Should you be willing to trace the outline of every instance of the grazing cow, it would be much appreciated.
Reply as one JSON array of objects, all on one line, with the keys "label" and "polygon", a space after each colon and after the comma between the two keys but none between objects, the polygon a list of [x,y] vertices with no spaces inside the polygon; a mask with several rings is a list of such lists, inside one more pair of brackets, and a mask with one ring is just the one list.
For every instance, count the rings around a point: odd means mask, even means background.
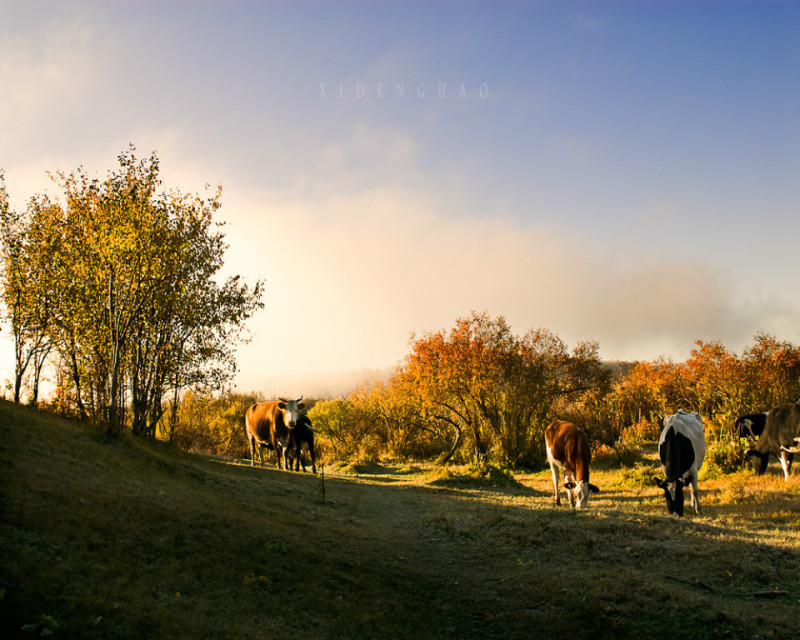
[{"label": "grazing cow", "polygon": [[[752,414],[739,417],[734,426],[737,434],[739,438],[751,437],[756,439],[759,438],[765,429],[768,412],[758,414]],[[769,459],[769,455],[764,455],[752,453],[749,455],[754,455],[759,458],[759,463],[756,474],[761,475],[766,471]],[[782,450],[787,451],[788,455],[786,457],[788,469],[790,469],[793,458],[793,454],[797,452],[780,446]]]},{"label": "grazing cow", "polygon": [[264,465],[262,448],[266,446],[275,450],[278,455],[278,468],[281,469],[281,459],[283,459],[283,469],[289,469],[287,458],[291,435],[296,426],[298,417],[298,411],[304,408],[302,397],[297,400],[288,400],[281,398],[277,401],[255,404],[248,409],[245,417],[246,433],[251,450],[251,466],[254,466],[255,451],[257,447],[262,466]]},{"label": "grazing cow", "polygon": [[794,453],[798,452],[795,441],[800,434],[800,405],[788,403],[777,406],[769,412],[764,430],[755,445],[746,451],[746,455],[757,457],[760,461],[757,470],[757,475],[762,475],[766,468],[769,455],[774,455],[780,460],[786,481],[788,480]]},{"label": "grazing cow", "polygon": [[288,456],[295,459],[295,470],[299,471],[301,463],[304,472],[306,471],[306,467],[304,459],[304,451],[308,450],[312,465],[312,472],[316,475],[315,454],[314,435],[315,431],[310,420],[305,414],[298,417],[296,425],[290,436],[290,441],[288,449]]},{"label": "grazing cow", "polygon": [[656,479],[656,484],[664,490],[669,513],[682,517],[684,510],[683,486],[689,485],[691,490],[691,503],[695,508],[696,514],[701,512],[697,483],[697,475],[703,463],[705,451],[704,429],[701,417],[697,413],[680,410],[676,413],[666,417],[664,421],[664,427],[659,439],[659,454],[666,480]]},{"label": "grazing cow", "polygon": [[591,454],[587,437],[583,431],[572,423],[555,419],[545,430],[545,441],[548,460],[551,470],[554,487],[554,501],[556,505],[560,505],[559,481],[559,468],[564,470],[564,484],[571,507],[577,509],[587,506],[590,492],[596,493],[600,490],[594,485],[590,483],[590,466]]},{"label": "grazing cow", "polygon": [[744,438],[748,437],[757,438],[763,433],[765,426],[768,413],[751,414],[741,416],[735,421],[734,430],[738,438]]}]

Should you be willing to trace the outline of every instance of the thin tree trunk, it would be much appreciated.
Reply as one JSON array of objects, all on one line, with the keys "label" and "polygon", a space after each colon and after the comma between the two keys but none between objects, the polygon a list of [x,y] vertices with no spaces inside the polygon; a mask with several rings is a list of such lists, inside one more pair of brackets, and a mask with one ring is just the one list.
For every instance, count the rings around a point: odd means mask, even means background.
[{"label": "thin tree trunk", "polygon": [[442,463],[447,463],[452,457],[458,449],[460,445],[462,436],[462,429],[456,422],[445,416],[435,416],[436,418],[444,421],[451,425],[454,431],[454,438],[449,451],[442,460]]}]

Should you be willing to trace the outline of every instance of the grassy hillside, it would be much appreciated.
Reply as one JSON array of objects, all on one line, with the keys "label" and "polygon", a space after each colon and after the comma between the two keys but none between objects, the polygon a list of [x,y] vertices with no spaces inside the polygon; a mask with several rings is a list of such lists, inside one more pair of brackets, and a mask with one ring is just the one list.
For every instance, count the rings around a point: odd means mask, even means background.
[{"label": "grassy hillside", "polygon": [[670,519],[655,489],[643,484],[653,460],[648,452],[635,470],[597,467],[592,479],[603,491],[584,513],[552,508],[549,472],[505,478],[501,473],[484,484],[459,473],[412,466],[351,468],[319,477],[223,463],[181,453],[158,443],[106,440],[102,431],[1,402],[0,407],[0,636],[32,638],[51,631],[60,638],[411,638],[530,638],[551,636],[577,638],[675,638],[796,638],[800,605],[800,482],[785,483],[775,474],[762,478],[739,476],[701,482],[704,515]]}]

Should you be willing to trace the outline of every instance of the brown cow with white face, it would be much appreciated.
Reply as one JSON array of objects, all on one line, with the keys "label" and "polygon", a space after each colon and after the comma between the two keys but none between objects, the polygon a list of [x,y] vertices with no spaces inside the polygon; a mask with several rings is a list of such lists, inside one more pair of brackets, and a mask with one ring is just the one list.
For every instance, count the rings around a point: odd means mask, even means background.
[{"label": "brown cow with white face", "polygon": [[589,494],[599,492],[599,488],[590,483],[590,465],[591,455],[587,435],[573,423],[556,420],[545,429],[545,440],[547,455],[551,470],[554,486],[554,500],[556,505],[560,505],[559,482],[559,468],[564,470],[565,481],[564,485],[572,508],[580,509],[588,505]]},{"label": "brown cow with white face", "polygon": [[264,465],[262,448],[266,446],[275,450],[278,456],[278,468],[281,468],[281,459],[283,459],[283,469],[290,469],[287,457],[292,431],[296,426],[298,418],[298,412],[304,408],[301,397],[297,400],[288,400],[281,398],[277,401],[255,404],[248,409],[245,417],[246,433],[251,450],[251,466],[254,466],[255,451],[257,447],[262,466]]}]

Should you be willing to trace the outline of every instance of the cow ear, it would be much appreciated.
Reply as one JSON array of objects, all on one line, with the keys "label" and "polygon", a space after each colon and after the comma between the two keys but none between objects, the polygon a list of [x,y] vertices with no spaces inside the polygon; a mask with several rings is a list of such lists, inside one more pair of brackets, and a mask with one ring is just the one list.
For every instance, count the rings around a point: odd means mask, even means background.
[{"label": "cow ear", "polygon": [[571,482],[565,482],[564,485],[565,488],[571,490],[575,487],[575,483]]},{"label": "cow ear", "polygon": [[665,482],[658,478],[653,478],[653,483],[659,487],[663,489],[665,485]]},{"label": "cow ear", "polygon": [[280,402],[279,401],[278,406],[280,409],[284,409],[286,408],[286,404],[284,402]]},{"label": "cow ear", "polygon": [[589,490],[593,493],[599,493],[600,491],[600,489],[596,486],[590,483],[588,486],[589,486]]},{"label": "cow ear", "polygon": [[305,407],[305,403],[298,403],[297,407],[299,411],[300,410],[301,410]]}]

